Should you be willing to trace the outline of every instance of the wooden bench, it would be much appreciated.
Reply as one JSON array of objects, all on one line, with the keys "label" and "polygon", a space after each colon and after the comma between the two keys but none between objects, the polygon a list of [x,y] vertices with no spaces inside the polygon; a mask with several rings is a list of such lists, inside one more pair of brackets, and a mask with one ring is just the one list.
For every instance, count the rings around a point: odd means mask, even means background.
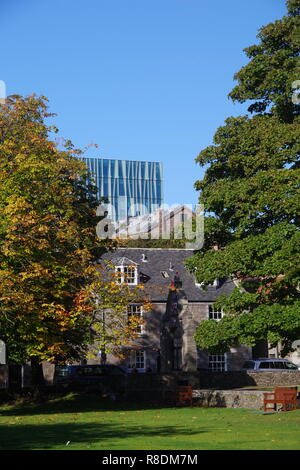
[{"label": "wooden bench", "polygon": [[270,407],[267,406],[271,404],[273,410],[277,411],[277,405],[281,405],[283,411],[294,410],[298,408],[297,395],[297,387],[281,387],[277,386],[273,392],[264,392],[264,411],[270,410]]},{"label": "wooden bench", "polygon": [[192,406],[192,387],[190,386],[179,386],[176,390],[176,401],[179,406],[185,406],[187,405]]}]

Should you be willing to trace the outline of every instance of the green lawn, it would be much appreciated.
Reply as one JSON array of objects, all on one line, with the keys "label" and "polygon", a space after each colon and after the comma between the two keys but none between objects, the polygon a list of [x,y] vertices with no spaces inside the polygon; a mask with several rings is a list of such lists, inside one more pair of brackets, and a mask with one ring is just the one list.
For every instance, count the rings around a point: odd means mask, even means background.
[{"label": "green lawn", "polygon": [[205,408],[194,407],[178,408],[163,408],[155,405],[129,404],[101,399],[95,396],[71,394],[54,399],[42,404],[2,405],[0,409],[0,450],[183,450],[300,450],[300,410],[266,415],[245,409]]}]

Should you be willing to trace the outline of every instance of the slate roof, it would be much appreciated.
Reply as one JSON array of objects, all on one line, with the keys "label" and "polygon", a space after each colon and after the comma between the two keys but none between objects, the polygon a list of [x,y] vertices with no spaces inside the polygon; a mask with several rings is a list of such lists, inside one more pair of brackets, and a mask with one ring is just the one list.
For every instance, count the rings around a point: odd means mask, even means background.
[{"label": "slate roof", "polygon": [[127,257],[124,256],[122,257],[113,258],[113,259],[115,266],[129,266],[135,264],[135,265],[139,264],[137,263],[132,260],[131,260]]},{"label": "slate roof", "polygon": [[[185,259],[193,255],[193,251],[184,249],[144,248],[119,248],[119,249],[105,253],[98,262],[102,259],[112,261],[116,266],[119,259],[125,257],[137,264],[140,272],[140,282],[144,282],[145,286],[145,291],[153,301],[160,302],[166,302],[172,281],[177,271],[182,282],[182,288],[186,295],[189,302],[213,302],[218,298],[220,294],[230,294],[234,287],[233,281],[227,279],[219,280],[218,286],[208,286],[205,290],[195,284],[195,280],[193,276],[187,269],[184,263]],[[166,272],[168,277],[163,277],[162,272]],[[147,262],[141,261],[146,256]]]}]

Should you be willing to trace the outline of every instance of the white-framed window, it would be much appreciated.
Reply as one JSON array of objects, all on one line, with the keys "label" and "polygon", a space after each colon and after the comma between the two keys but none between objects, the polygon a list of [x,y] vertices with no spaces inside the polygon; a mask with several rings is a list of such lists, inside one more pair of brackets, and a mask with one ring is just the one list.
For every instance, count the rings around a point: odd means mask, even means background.
[{"label": "white-framed window", "polygon": [[132,265],[128,265],[126,266],[117,266],[116,269],[117,277],[117,281],[120,283],[126,283],[130,285],[137,285],[138,283],[138,271],[136,266]]},{"label": "white-framed window", "polygon": [[209,310],[208,315],[209,319],[212,319],[218,321],[223,317],[223,313],[222,309],[217,309],[219,308],[214,307],[214,305],[209,305]]},{"label": "white-framed window", "polygon": [[[142,321],[143,317],[143,309],[142,305],[134,304],[130,304],[127,308],[127,313],[128,319],[129,321],[131,316],[142,318],[141,319]],[[143,334],[145,332],[144,325],[142,322],[141,324],[137,325],[136,329],[139,334]]]},{"label": "white-framed window", "polygon": [[146,367],[146,354],[144,350],[132,350],[130,353],[128,363],[128,369],[131,370],[135,369],[138,371],[144,371]]},{"label": "white-framed window", "polygon": [[227,370],[227,358],[226,353],[224,354],[210,354],[209,357],[209,369],[216,372],[222,372]]}]

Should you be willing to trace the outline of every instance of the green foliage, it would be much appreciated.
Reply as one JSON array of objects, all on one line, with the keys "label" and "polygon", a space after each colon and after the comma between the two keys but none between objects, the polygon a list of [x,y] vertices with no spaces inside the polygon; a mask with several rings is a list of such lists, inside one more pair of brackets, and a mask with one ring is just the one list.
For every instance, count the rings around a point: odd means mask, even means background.
[{"label": "green foliage", "polygon": [[[298,325],[300,314],[298,301],[300,280],[300,233],[299,229],[300,201],[299,193],[300,183],[300,106],[292,102],[292,82],[300,78],[300,0],[287,1],[288,13],[284,18],[262,28],[258,36],[260,43],[245,50],[250,60],[235,76],[238,84],[229,95],[235,102],[253,101],[248,110],[254,115],[228,118],[215,134],[213,144],[200,152],[196,160],[202,166],[208,166],[203,179],[194,184],[200,192],[200,201],[208,214],[204,248],[186,263],[199,282],[209,284],[216,278],[236,279],[237,287],[229,297],[218,299],[218,305],[224,309],[225,318],[217,323],[209,321],[200,324],[195,340],[204,349],[224,351],[233,344],[243,343],[253,345],[257,340],[267,339],[273,344],[282,341],[285,354],[291,346],[292,340],[300,336]],[[213,244],[220,249],[212,250]]]},{"label": "green foliage", "polygon": [[300,74],[299,56],[300,46],[300,7],[299,0],[287,1],[288,14],[279,20],[262,27],[259,31],[258,37],[261,42],[257,45],[253,45],[245,49],[245,53],[250,60],[248,64],[241,69],[234,77],[238,81],[238,85],[233,89],[229,95],[234,101],[243,102],[250,100],[254,101],[249,108],[249,112],[263,112],[269,109],[281,119],[286,122],[292,122],[295,114],[300,115],[299,106],[293,104],[291,98],[292,90],[291,88],[294,81],[299,80]]},{"label": "green foliage", "polygon": [[292,342],[299,339],[300,335],[300,301],[296,301],[290,305],[275,304],[269,305],[261,305],[251,312],[238,315],[226,315],[219,321],[206,320],[200,323],[195,336],[196,342],[200,348],[209,350],[212,353],[225,353],[229,347],[233,347],[243,343],[253,347],[260,340],[268,340],[271,347],[275,347],[279,341],[282,345],[281,353],[284,357],[292,348]]},{"label": "green foliage", "polygon": [[147,239],[145,238],[129,239],[120,241],[121,245],[131,248],[184,248],[186,241],[183,239],[175,239],[171,234],[170,239],[164,239],[161,237],[156,239],[152,238]]}]

